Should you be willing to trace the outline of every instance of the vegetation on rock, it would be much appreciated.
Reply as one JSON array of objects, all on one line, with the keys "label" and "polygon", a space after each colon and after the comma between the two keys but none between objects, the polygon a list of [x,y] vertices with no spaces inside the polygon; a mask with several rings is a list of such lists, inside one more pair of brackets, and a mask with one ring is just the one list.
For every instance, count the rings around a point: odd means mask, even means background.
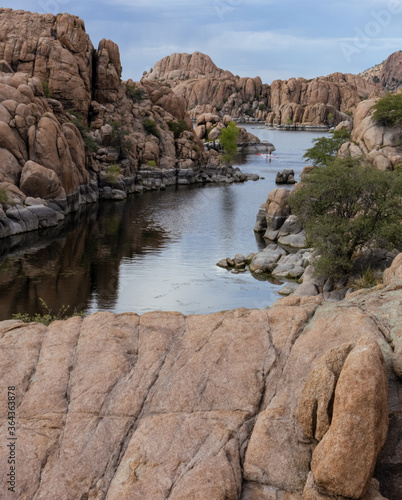
[{"label": "vegetation on rock", "polygon": [[43,92],[46,98],[50,98],[51,96],[49,88],[48,82],[44,81],[42,81],[42,86]]},{"label": "vegetation on rock", "polygon": [[169,130],[173,132],[174,134],[174,138],[177,139],[179,138],[183,131],[188,130],[188,127],[185,121],[186,120],[180,119],[182,120],[174,121],[173,120],[168,122]]},{"label": "vegetation on rock", "polygon": [[144,99],[144,94],[143,90],[139,88],[134,85],[131,85],[127,83],[126,86],[126,93],[127,97],[128,97],[135,102],[140,102]]},{"label": "vegetation on rock", "polygon": [[398,94],[394,95],[388,94],[381,99],[373,106],[374,112],[372,116],[373,120],[381,125],[386,126],[398,126],[402,125],[402,94]]},{"label": "vegetation on rock", "polygon": [[219,137],[220,143],[224,150],[223,159],[224,161],[229,162],[231,161],[233,157],[237,152],[237,142],[239,134],[239,129],[233,121],[228,124],[226,128],[222,130]]},{"label": "vegetation on rock", "polygon": [[84,118],[78,113],[73,110],[68,111],[71,117],[70,121],[77,127],[80,133],[86,148],[90,152],[96,152],[99,147],[97,143],[90,133],[89,128],[84,122]]},{"label": "vegetation on rock", "polygon": [[130,147],[133,146],[131,142],[127,137],[129,134],[129,132],[122,128],[121,123],[116,121],[114,121],[110,124],[112,128],[111,145],[117,150],[119,154],[119,158],[125,158],[129,156]]},{"label": "vegetation on rock", "polygon": [[402,177],[390,171],[383,171],[361,164],[360,159],[349,158],[333,160],[326,168],[316,168],[306,175],[300,188],[290,197],[289,202],[293,213],[297,215],[305,230],[308,244],[314,247],[320,256],[315,265],[317,275],[339,277],[350,271],[354,254],[360,249],[369,247],[398,248],[402,247],[402,227],[400,222],[402,218]]},{"label": "vegetation on rock", "polygon": [[146,132],[150,134],[156,136],[154,137],[160,138],[160,134],[155,121],[154,121],[149,118],[145,118],[142,123]]},{"label": "vegetation on rock", "polygon": [[120,168],[117,164],[111,164],[106,170],[106,181],[110,184],[115,184],[117,181],[118,177],[121,173]]},{"label": "vegetation on rock", "polygon": [[38,313],[32,316],[27,313],[18,313],[12,315],[12,319],[17,320],[23,321],[25,323],[30,323],[34,322],[43,324],[47,326],[53,322],[59,320],[66,320],[72,317],[79,316],[83,316],[84,313],[75,311],[71,314],[67,311],[70,309],[70,306],[62,306],[59,311],[55,315],[53,312],[42,298],[38,298],[42,306],[46,311],[44,314]]},{"label": "vegetation on rock", "polygon": [[6,189],[2,187],[0,187],[0,204],[2,205],[7,204],[8,200],[8,197]]}]

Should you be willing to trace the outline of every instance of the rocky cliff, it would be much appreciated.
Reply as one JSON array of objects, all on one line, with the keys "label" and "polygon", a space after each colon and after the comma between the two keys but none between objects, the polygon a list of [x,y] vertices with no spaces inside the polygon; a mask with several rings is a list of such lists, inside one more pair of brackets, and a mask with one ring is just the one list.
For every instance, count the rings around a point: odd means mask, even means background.
[{"label": "rocky cliff", "polygon": [[372,119],[373,107],[378,99],[369,99],[359,104],[356,110],[354,118],[354,127],[351,137],[351,141],[343,144],[338,153],[339,157],[352,156],[357,157],[364,156],[367,161],[375,167],[381,170],[393,170],[402,164],[402,127],[398,126],[389,127],[380,125]]},{"label": "rocky cliff", "polygon": [[357,75],[335,73],[329,76],[306,80],[302,78],[286,80],[276,80],[271,85],[263,84],[260,77],[250,78],[241,78],[218,68],[207,55],[196,52],[192,54],[174,54],[161,60],[149,72],[144,74],[143,80],[157,81],[172,88],[177,95],[184,98],[191,117],[195,119],[201,114],[208,112],[223,115],[227,114],[238,119],[247,120],[251,118],[265,121],[272,125],[302,124],[307,125],[335,125],[344,120],[350,120],[349,116],[360,101],[371,94],[380,92],[380,86]]},{"label": "rocky cliff", "polygon": [[93,47],[82,20],[69,14],[43,15],[0,8],[0,156],[2,160],[0,168],[0,237],[56,224],[69,212],[77,209],[81,204],[95,201],[99,198],[123,199],[130,192],[162,188],[172,184],[185,184],[208,181],[245,180],[245,175],[233,176],[233,169],[222,165],[219,154],[214,151],[205,152],[202,141],[195,134],[183,99],[167,87],[151,81],[137,82],[121,82],[122,69],[118,46],[110,40],[102,39],[96,52]]},{"label": "rocky cliff", "polygon": [[[20,499],[189,499],[289,500],[343,498],[374,500],[400,498],[402,400],[401,369],[402,337],[401,326],[401,260],[400,255],[386,274],[385,287],[357,292],[338,304],[326,303],[317,298],[288,297],[268,309],[227,311],[203,316],[187,316],[177,313],[120,314],[102,313],[45,326],[11,321],[0,322],[0,377],[4,389],[1,394],[1,440],[7,442],[7,399],[15,397],[15,420],[17,424],[15,492]],[[7,465],[8,449],[4,445],[0,451],[2,463]],[[1,485],[6,485],[8,466],[1,468]],[[3,490],[4,498],[14,498],[15,493]]]},{"label": "rocky cliff", "polygon": [[384,90],[391,91],[397,90],[402,84],[402,51],[397,51],[392,54],[383,62],[361,73],[360,76],[361,76],[371,82],[381,84]]}]

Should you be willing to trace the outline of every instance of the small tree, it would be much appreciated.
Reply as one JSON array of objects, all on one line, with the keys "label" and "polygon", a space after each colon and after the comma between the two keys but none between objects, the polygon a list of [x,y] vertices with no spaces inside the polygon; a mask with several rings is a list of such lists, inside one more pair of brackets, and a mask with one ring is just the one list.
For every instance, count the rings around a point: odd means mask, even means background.
[{"label": "small tree", "polygon": [[321,166],[328,165],[334,158],[337,152],[343,143],[349,140],[350,136],[350,132],[345,128],[336,130],[332,133],[332,137],[324,137],[313,139],[314,146],[308,149],[307,150],[303,157],[306,161],[311,161],[314,166]]},{"label": "small tree", "polygon": [[319,167],[314,169],[307,175],[300,188],[288,199],[292,212],[297,215],[306,232],[308,244],[314,247],[320,256],[315,265],[316,273],[322,276],[338,277],[350,271],[352,264],[351,260],[356,251],[364,247],[398,248],[402,247],[402,176],[389,171],[381,171],[369,166],[362,166],[359,160],[350,157],[342,160],[338,159],[325,168]]},{"label": "small tree", "polygon": [[219,137],[220,142],[225,152],[223,156],[224,161],[229,163],[237,152],[237,142],[240,130],[232,120],[227,126],[224,130],[223,128]]},{"label": "small tree", "polygon": [[398,94],[394,95],[388,94],[383,98],[381,99],[373,106],[374,112],[372,116],[373,120],[384,126],[398,126],[402,125],[402,94]]},{"label": "small tree", "polygon": [[174,134],[174,138],[177,139],[179,138],[183,131],[188,130],[190,130],[189,129],[185,120],[181,119],[177,121],[173,121],[173,120],[168,122],[169,130],[173,132]]},{"label": "small tree", "polygon": [[119,154],[119,158],[125,158],[129,157],[130,149],[132,145],[131,141],[127,137],[130,133],[121,127],[121,122],[114,121],[110,124],[112,128],[111,145],[117,150]]}]

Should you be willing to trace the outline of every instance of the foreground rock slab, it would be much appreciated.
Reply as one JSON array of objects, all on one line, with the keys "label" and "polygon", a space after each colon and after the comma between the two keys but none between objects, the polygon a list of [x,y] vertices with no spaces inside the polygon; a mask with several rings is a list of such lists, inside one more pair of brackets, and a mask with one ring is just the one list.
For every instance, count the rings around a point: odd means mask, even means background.
[{"label": "foreground rock slab", "polygon": [[[355,405],[368,415],[388,417],[384,388],[387,374],[389,386],[390,436],[381,453],[375,474],[380,483],[381,493],[392,499],[402,495],[395,469],[401,466],[402,459],[394,450],[401,446],[402,400],[401,382],[393,371],[393,344],[402,334],[400,328],[402,291],[392,282],[385,289],[355,295],[340,303],[324,303],[320,297],[290,297],[282,299],[269,309],[225,311],[213,314],[184,316],[179,313],[155,312],[142,315],[101,313],[44,326],[11,321],[0,322],[0,379],[3,388],[15,387],[16,403],[18,473],[15,493],[7,492],[4,498],[39,499],[183,499],[301,500],[306,485],[323,484],[327,461],[335,460],[340,471],[348,459],[334,446],[322,456],[321,450],[340,434],[343,441],[355,444],[355,463],[365,488],[370,482],[377,453],[386,433],[386,424],[380,426],[376,436],[362,428],[356,433],[353,426],[339,427]],[[365,370],[360,362],[352,363],[355,350],[351,349],[335,386],[334,416],[321,411],[318,447],[308,410],[302,426],[299,420],[300,399],[311,372],[323,359],[333,359],[331,352],[346,344],[358,347],[363,336],[371,349],[358,355],[376,358],[378,369]],[[0,440],[7,442],[7,390],[0,393]],[[342,403],[342,384],[354,388],[347,402]],[[0,460],[7,465],[8,450],[1,446]],[[336,480],[330,491],[340,495],[341,481]],[[2,486],[7,480],[7,467],[0,470]],[[369,465],[360,456],[373,450]],[[381,394],[383,398],[365,398],[364,394]],[[308,476],[312,465],[314,477]]]}]

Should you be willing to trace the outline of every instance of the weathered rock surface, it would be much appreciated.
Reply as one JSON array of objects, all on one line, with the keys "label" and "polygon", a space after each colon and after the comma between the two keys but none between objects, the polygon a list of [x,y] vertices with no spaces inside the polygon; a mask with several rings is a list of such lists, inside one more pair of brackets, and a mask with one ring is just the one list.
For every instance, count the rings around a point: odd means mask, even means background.
[{"label": "weathered rock surface", "polygon": [[[0,322],[0,376],[3,386],[16,386],[19,458],[17,492],[20,498],[145,498],[270,500],[274,498],[300,500],[306,483],[311,485],[310,462],[313,453],[315,480],[322,481],[319,469],[328,470],[325,464],[334,459],[337,471],[348,466],[351,456],[337,448],[336,434],[352,450],[356,477],[371,479],[374,451],[378,451],[385,434],[386,405],[384,356],[388,374],[390,423],[389,438],[380,455],[375,476],[380,482],[380,491],[392,500],[400,497],[402,492],[395,467],[400,467],[402,457],[393,451],[400,447],[402,415],[401,386],[392,369],[393,339],[399,336],[401,291],[391,284],[387,288],[351,297],[339,304],[322,303],[322,299],[293,297],[282,299],[269,309],[228,311],[210,315],[186,317],[178,313],[119,314],[99,313],[88,317],[53,323],[50,327],[13,321]],[[306,399],[306,383],[312,388],[307,394],[317,395],[319,420],[322,439],[319,445],[304,434],[299,422],[299,402]],[[336,386],[333,416],[326,411],[328,398],[326,376],[319,376],[319,365],[341,373]],[[1,438],[5,441],[7,430],[5,409],[7,393],[1,393]],[[320,449],[331,437],[336,443],[320,458]],[[349,356],[333,356],[346,344],[352,347]],[[313,417],[310,409],[305,418],[310,429]],[[343,475],[331,491],[341,491]],[[6,460],[6,449],[0,449],[1,460]],[[339,425],[348,421],[357,423],[352,426]],[[1,469],[3,485],[6,469]]]}]

